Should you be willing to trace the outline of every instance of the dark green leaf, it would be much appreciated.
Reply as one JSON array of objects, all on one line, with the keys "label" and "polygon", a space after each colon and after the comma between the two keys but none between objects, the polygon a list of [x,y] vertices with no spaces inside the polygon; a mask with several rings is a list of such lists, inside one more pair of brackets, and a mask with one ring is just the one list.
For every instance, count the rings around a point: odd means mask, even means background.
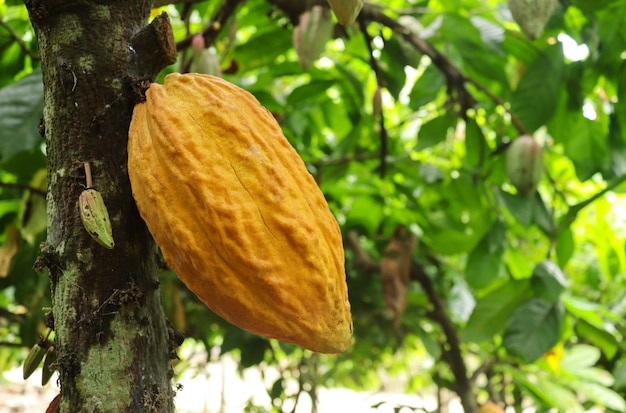
[{"label": "dark green leaf", "polygon": [[455,126],[457,118],[452,112],[446,112],[445,114],[435,118],[423,124],[420,128],[418,134],[418,141],[416,149],[418,151],[431,147],[445,140],[450,129]]},{"label": "dark green leaf", "polygon": [[443,88],[446,84],[445,78],[441,71],[433,64],[429,64],[415,83],[409,95],[409,107],[414,110],[417,110],[427,103],[435,100]]},{"label": "dark green leaf", "polygon": [[549,260],[544,260],[535,267],[531,278],[531,282],[534,290],[537,297],[544,299],[547,303],[552,304],[556,303],[559,299],[561,294],[567,285],[567,281],[563,273],[557,264]]},{"label": "dark green leaf", "polygon": [[471,167],[477,167],[482,166],[487,156],[488,146],[482,131],[474,119],[471,118],[466,120],[465,131],[465,141],[466,155],[464,160],[467,165]]},{"label": "dark green leaf", "polygon": [[487,286],[499,276],[502,264],[502,256],[506,247],[506,230],[503,224],[500,220],[496,220],[490,230],[483,237],[470,254],[467,261],[465,272],[467,282],[472,288],[479,289]]},{"label": "dark green leaf", "polygon": [[528,227],[532,223],[533,213],[533,206],[536,201],[534,198],[529,198],[513,195],[505,191],[500,190],[496,193],[502,201],[504,205],[509,211],[523,226]]},{"label": "dark green leaf", "polygon": [[347,215],[346,224],[347,228],[354,227],[361,227],[369,234],[375,234],[383,217],[383,210],[381,202],[378,201],[371,197],[363,196],[355,199]]},{"label": "dark green leaf", "polygon": [[520,357],[528,362],[532,362],[536,360],[549,350],[557,343],[561,333],[561,328],[564,310],[561,303],[550,304],[539,298],[533,298],[518,308],[512,316],[507,327],[503,337],[503,344],[510,353]]},{"label": "dark green leaf", "polygon": [[494,335],[503,332],[511,316],[519,306],[527,300],[531,295],[531,289],[529,279],[508,282],[478,300],[477,304],[466,326],[461,335],[463,340],[467,342],[479,342],[490,340]]},{"label": "dark green leaf", "polygon": [[572,232],[570,227],[567,228],[559,232],[557,239],[556,248],[556,252],[558,264],[560,267],[564,267],[572,256],[575,248],[575,243]]},{"label": "dark green leaf", "polygon": [[549,47],[543,51],[533,63],[529,66],[511,97],[511,108],[530,134],[546,123],[554,114],[558,104],[562,83],[564,64],[562,45],[558,42],[553,46]]},{"label": "dark green leaf", "polygon": [[34,72],[15,83],[0,90],[0,159],[7,160],[19,152],[29,150],[43,141],[39,133],[39,123],[43,113],[43,84],[40,70]]},{"label": "dark green leaf", "polygon": [[576,323],[576,331],[579,336],[583,337],[596,346],[601,349],[605,356],[609,359],[613,359],[620,345],[620,341],[616,338],[614,334],[610,333],[607,329],[595,326],[583,319],[579,319]]}]

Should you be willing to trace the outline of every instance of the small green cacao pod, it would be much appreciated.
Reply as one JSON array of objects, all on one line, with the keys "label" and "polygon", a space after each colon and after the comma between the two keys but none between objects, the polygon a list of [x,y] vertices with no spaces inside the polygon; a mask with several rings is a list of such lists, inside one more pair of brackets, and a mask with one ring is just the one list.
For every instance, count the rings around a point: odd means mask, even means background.
[{"label": "small green cacao pod", "polygon": [[57,359],[57,355],[52,344],[46,351],[44,363],[42,369],[42,386],[46,385],[52,376],[56,368],[55,364]]},{"label": "small green cacao pod", "polygon": [[32,374],[39,366],[46,353],[47,349],[45,346],[40,343],[37,343],[31,348],[23,365],[23,378],[28,379]]},{"label": "small green cacao pod", "polygon": [[527,197],[533,194],[542,177],[544,168],[543,151],[542,147],[529,135],[522,135],[513,141],[507,150],[506,157],[506,167],[507,175],[510,181],[517,189],[521,196]]},{"label": "small green cacao pod", "polygon": [[293,42],[299,58],[299,62],[303,70],[309,70],[313,64],[320,56],[324,50],[327,42],[331,39],[333,26],[330,10],[326,7],[320,5],[316,5],[302,13],[299,17],[299,24],[295,28],[293,32]]},{"label": "small green cacao pod", "polygon": [[535,40],[541,36],[545,26],[552,14],[557,1],[555,0],[507,0],[508,6],[513,18],[519,25],[525,35],[531,40]]},{"label": "small green cacao pod", "polygon": [[344,26],[348,26],[354,23],[364,4],[364,0],[327,0],[338,20],[340,24]]},{"label": "small green cacao pod", "polygon": [[104,247],[110,249],[114,248],[114,241],[112,235],[112,230],[110,221],[108,211],[101,195],[98,191],[92,188],[88,188],[83,190],[79,197],[79,206],[81,219],[86,230],[95,241]]}]

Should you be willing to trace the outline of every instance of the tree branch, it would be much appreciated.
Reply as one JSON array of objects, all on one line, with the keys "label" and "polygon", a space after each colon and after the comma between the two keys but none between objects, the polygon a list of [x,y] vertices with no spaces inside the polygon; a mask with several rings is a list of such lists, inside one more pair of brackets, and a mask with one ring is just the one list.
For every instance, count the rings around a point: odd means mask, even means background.
[{"label": "tree branch", "polygon": [[[367,31],[366,21],[360,17],[357,20],[365,41],[369,55],[370,65],[375,74],[378,88],[376,93],[380,94],[380,90],[385,87],[384,82],[378,62],[374,56],[371,37]],[[385,127],[383,110],[381,110],[379,114],[374,114],[379,116],[380,134],[380,140],[381,144],[380,153],[380,162],[379,171],[381,178],[385,178],[386,168],[386,160],[388,149],[388,134]]]},{"label": "tree branch", "polygon": [[171,25],[167,13],[162,13],[153,20],[149,25],[144,27],[140,30],[132,37],[130,47],[133,54],[137,79],[147,79],[152,80],[165,67],[176,62],[177,53],[174,44],[174,40]]},{"label": "tree branch", "polygon": [[579,212],[587,206],[621,184],[626,181],[626,175],[623,175],[616,178],[609,183],[608,183],[606,187],[598,192],[587,199],[569,207],[568,212],[562,218],[559,224],[557,229],[557,233],[559,233],[566,228],[575,221]]},{"label": "tree branch", "polygon": [[1,17],[0,19],[0,26],[6,29],[10,36],[18,45],[23,51],[25,53],[33,60],[40,60],[39,56],[30,50],[22,39],[13,29],[10,25],[5,22]]},{"label": "tree branch", "polygon": [[433,63],[439,68],[446,78],[449,95],[457,100],[461,106],[461,111],[464,112],[475,105],[476,101],[467,90],[464,85],[466,78],[456,66],[443,54],[436,49],[429,43],[415,34],[409,29],[401,24],[395,19],[384,14],[382,10],[375,6],[366,3],[362,10],[361,15],[362,19],[375,21],[386,26],[403,37],[404,39],[430,58]]},{"label": "tree branch", "polygon": [[511,121],[521,135],[527,135],[529,134],[519,119],[511,110],[501,98],[494,94],[483,85],[477,81],[471,78],[465,78],[466,82],[467,82],[473,85],[482,92],[486,94],[489,98],[497,104],[504,108],[511,118]]},{"label": "tree branch", "polygon": [[14,183],[0,182],[0,187],[16,189],[25,190],[32,192],[34,194],[39,195],[45,198],[47,192],[44,190],[42,190],[26,184]]},{"label": "tree branch", "polygon": [[[446,310],[445,302],[434,288],[433,284],[421,265],[413,261],[410,272],[411,279],[419,283],[433,306],[431,313],[432,318],[440,325],[446,338],[447,348],[444,347],[445,360],[454,374],[456,390],[466,413],[475,413],[477,409],[477,402],[474,394],[472,382],[468,376],[468,372],[463,357],[460,345],[460,340],[455,327]],[[345,247],[353,251],[356,257],[355,267],[359,268],[368,273],[375,273],[380,271],[380,264],[373,260],[361,246],[356,232],[350,231],[344,241]]]},{"label": "tree branch", "polygon": [[[200,33],[204,38],[206,47],[213,44],[220,31],[225,25],[235,11],[239,4],[245,2],[245,0],[225,0],[215,14],[211,20],[203,29]],[[191,34],[184,39],[178,42],[176,45],[177,50],[180,51],[189,47],[190,47],[193,37],[197,34]]]},{"label": "tree branch", "polygon": [[433,319],[439,323],[446,337],[448,348],[444,350],[447,356],[446,359],[455,377],[455,386],[465,412],[470,413],[476,412],[477,406],[472,384],[468,375],[467,368],[464,362],[460,346],[460,340],[455,327],[446,310],[445,303],[435,289],[430,279],[421,265],[413,265],[411,268],[411,279],[419,283],[433,305],[433,311],[431,312]]}]

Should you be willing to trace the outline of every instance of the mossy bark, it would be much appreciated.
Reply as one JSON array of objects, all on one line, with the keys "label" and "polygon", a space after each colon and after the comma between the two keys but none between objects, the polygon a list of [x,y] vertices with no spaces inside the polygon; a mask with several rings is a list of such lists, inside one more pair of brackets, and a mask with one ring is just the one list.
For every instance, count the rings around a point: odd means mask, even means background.
[{"label": "mossy bark", "polygon": [[[29,0],[26,4],[38,38],[44,83],[44,125],[48,164],[48,237],[38,264],[49,268],[52,283],[53,321],[61,391],[60,412],[174,412],[171,380],[172,333],[164,316],[159,289],[157,248],[135,208],[127,173],[127,134],[133,108],[142,88],[162,67],[171,62],[172,55],[154,59],[154,51],[149,57],[154,62],[141,66],[142,56],[132,47],[133,41],[145,26],[150,12],[151,1],[107,1]],[[109,250],[96,243],[85,230],[79,217],[78,198],[85,185],[84,162],[90,162],[94,187],[102,194],[111,218],[115,247]]]}]

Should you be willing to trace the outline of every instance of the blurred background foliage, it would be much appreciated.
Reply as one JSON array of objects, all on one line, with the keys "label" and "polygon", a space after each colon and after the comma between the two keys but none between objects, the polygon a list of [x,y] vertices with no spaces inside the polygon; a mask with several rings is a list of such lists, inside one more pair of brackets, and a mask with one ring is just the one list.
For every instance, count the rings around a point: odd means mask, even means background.
[{"label": "blurred background foliage", "polygon": [[[319,386],[374,391],[385,388],[384,377],[401,377],[405,392],[413,394],[456,392],[468,410],[468,396],[487,408],[584,411],[598,405],[609,411],[626,411],[626,349],[623,343],[626,283],[626,197],[626,3],[618,0],[562,0],[556,3],[543,32],[531,41],[512,17],[505,0],[368,1],[357,22],[347,28],[336,24],[325,3],[272,0],[211,0],[155,7],[153,15],[166,11],[170,16],[180,51],[178,62],[165,71],[195,71],[218,75],[250,91],[272,112],[318,182],[342,228],[346,250],[346,270],[354,321],[354,346],[344,354],[333,356],[315,354],[248,334],[213,315],[167,270],[162,275],[163,300],[170,320],[187,338],[184,346],[204,354],[207,364],[229,353],[244,368],[276,369],[280,376],[267,387],[273,406],[249,406],[250,411],[282,411],[304,391],[315,401]],[[51,306],[47,275],[32,269],[45,236],[45,145],[38,129],[44,101],[36,42],[22,2],[0,0],[0,325],[0,372],[19,366],[44,330],[46,309]],[[522,197],[506,177],[506,145],[522,134],[531,134],[543,148],[546,169],[535,193]],[[303,43],[293,38],[303,13],[321,12],[326,25]],[[179,373],[198,367],[184,358],[176,368]]]}]

